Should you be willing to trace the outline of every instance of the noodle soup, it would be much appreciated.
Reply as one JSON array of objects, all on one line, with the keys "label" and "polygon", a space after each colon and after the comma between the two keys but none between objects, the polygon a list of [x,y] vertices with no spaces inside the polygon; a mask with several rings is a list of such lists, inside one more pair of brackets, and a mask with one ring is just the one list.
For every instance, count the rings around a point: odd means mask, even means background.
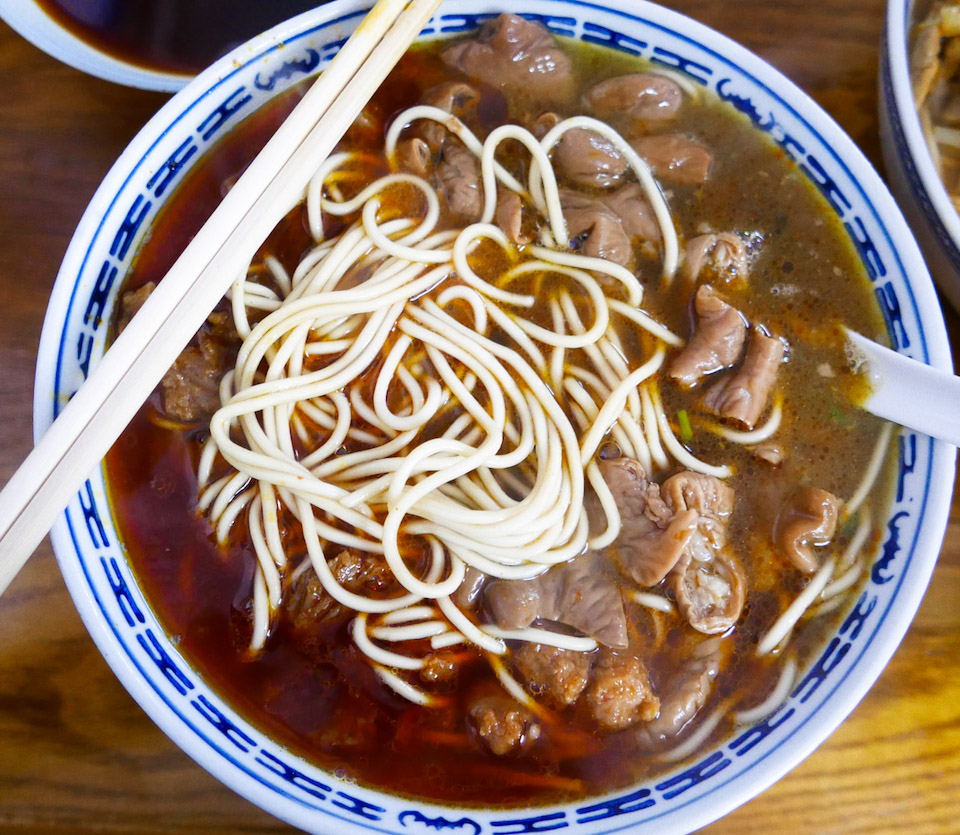
[{"label": "noodle soup", "polygon": [[[863,268],[842,228],[803,175],[738,113],[673,73],[595,48],[558,42],[535,24],[504,17],[463,41],[419,47],[408,53],[313,182],[304,204],[293,209],[107,457],[116,520],[145,592],[188,657],[255,724],[326,769],[387,791],[462,804],[539,804],[597,794],[657,774],[780,705],[832,616],[858,585],[887,504],[890,430],[855,406],[865,390],[844,357],[839,323],[878,338],[883,326]],[[117,326],[121,327],[293,102],[288,97],[260,111],[221,143],[173,196],[128,277]],[[496,50],[522,43],[519,60],[495,62]]]}]

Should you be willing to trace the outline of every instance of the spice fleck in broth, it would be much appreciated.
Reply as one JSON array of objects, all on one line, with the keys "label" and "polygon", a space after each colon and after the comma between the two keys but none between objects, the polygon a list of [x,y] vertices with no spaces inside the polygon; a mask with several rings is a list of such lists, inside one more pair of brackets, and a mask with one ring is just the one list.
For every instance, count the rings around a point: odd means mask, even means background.
[{"label": "spice fleck in broth", "polygon": [[[109,484],[119,529],[146,594],[193,664],[251,721],[300,754],[334,772],[391,792],[465,804],[536,804],[594,795],[654,775],[771,709],[858,582],[888,498],[887,429],[856,407],[863,384],[847,367],[838,324],[877,336],[883,326],[855,251],[820,196],[787,158],[733,111],[679,80],[600,48],[560,43],[533,25],[507,17],[487,25],[479,40],[421,46],[407,54],[340,145],[353,155],[333,162],[322,178],[323,202],[293,210],[263,246],[237,299],[223,304],[108,455]],[[293,104],[292,95],[259,112],[228,136],[175,193],[128,277],[120,327],[148,283],[158,281],[221,195]],[[231,425],[217,408],[241,403],[282,370],[288,387],[332,375],[380,329],[358,375],[321,398],[291,408],[279,451],[333,485],[311,516],[287,488],[238,468],[265,449],[278,420],[273,404]],[[301,329],[301,356],[276,341],[257,359],[258,334],[281,324],[306,257],[325,269],[351,234],[359,249],[317,293],[319,311],[384,285],[400,294],[396,314],[355,312]],[[521,191],[499,181],[494,232],[487,225],[478,157],[465,134],[453,140],[442,120],[398,115],[426,100],[460,118],[481,143],[504,124],[517,125],[494,155]],[[391,527],[391,509],[502,428],[504,459],[524,444],[525,420],[541,440],[502,469],[495,454],[474,474],[451,477],[439,494]],[[566,75],[523,85],[482,63],[487,52],[520,38],[537,65]],[[530,146],[554,130],[560,133],[538,196]],[[369,213],[400,254],[373,255],[359,210]],[[664,196],[650,193],[614,131],[649,162]],[[626,84],[646,110],[605,108],[613,84]],[[456,269],[446,269],[445,253],[465,234],[477,235]],[[447,588],[392,610],[378,609],[421,585]],[[792,601],[813,590],[810,608],[797,624],[782,620]],[[428,190],[439,194],[435,227],[418,239],[408,237],[431,217]],[[660,198],[669,212],[679,245],[671,268],[671,236],[656,209]],[[390,465],[360,460],[370,449],[391,444]],[[471,354],[442,336],[482,334]],[[513,514],[540,501],[523,530],[509,528]],[[351,199],[394,173],[401,177],[349,208]],[[415,247],[423,261],[402,284],[403,261]],[[350,433],[336,438],[339,408],[351,410]],[[407,486],[388,497],[386,485],[407,467]],[[319,546],[332,580],[320,577],[311,555]],[[440,509],[463,507],[462,524],[447,523]],[[284,553],[264,568],[272,535]],[[481,536],[474,519],[500,520]],[[581,114],[610,121],[566,124]]]}]

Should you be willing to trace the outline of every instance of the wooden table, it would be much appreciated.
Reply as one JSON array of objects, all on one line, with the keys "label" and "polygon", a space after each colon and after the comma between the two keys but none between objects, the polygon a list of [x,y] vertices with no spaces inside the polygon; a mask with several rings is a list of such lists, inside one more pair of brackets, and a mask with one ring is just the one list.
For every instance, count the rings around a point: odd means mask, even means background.
[{"label": "wooden table", "polygon": [[[0,601],[0,832],[15,832],[279,832],[291,830],[219,784],[170,742],[141,711],[115,679],[82,626],[63,583],[47,541]],[[776,832],[960,832],[960,504],[956,501],[939,565],[919,614],[896,656],[861,705],[819,750],[777,785],[707,830],[713,833]],[[0,24],[0,329],[0,482],[5,481],[30,449],[33,370],[44,310],[63,253],[86,204],[117,155],[164,99],[162,95],[126,89],[86,76],[47,57]],[[738,3],[685,0],[671,4],[742,42],[798,82],[832,114],[879,167],[876,106],[877,56],[884,11],[884,0],[742,0]],[[960,323],[952,312],[947,315],[954,343],[960,341]]]}]

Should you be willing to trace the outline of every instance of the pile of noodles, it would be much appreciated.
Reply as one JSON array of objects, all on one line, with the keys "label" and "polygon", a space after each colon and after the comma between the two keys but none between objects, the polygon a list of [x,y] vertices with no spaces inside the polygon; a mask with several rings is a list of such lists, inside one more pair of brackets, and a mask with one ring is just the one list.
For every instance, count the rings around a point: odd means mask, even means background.
[{"label": "pile of noodles", "polygon": [[[617,507],[597,467],[597,449],[607,438],[652,474],[676,464],[723,479],[731,470],[696,459],[675,437],[663,410],[655,378],[668,348],[683,341],[642,311],[643,287],[632,272],[613,263],[571,252],[550,152],[567,130],[584,127],[604,135],[621,151],[645,193],[660,227],[663,277],[668,282],[677,268],[679,244],[666,202],[646,163],[608,125],[583,116],[562,121],[541,140],[516,125],[500,126],[481,143],[462,122],[436,107],[418,106],[401,113],[388,131],[385,153],[393,168],[399,134],[417,120],[435,120],[454,133],[480,159],[484,204],[481,220],[460,230],[440,229],[441,202],[429,182],[407,173],[391,173],[364,183],[365,154],[346,152],[330,157],[312,179],[307,194],[308,221],[316,242],[291,275],[268,257],[269,282],[255,269],[236,281],[230,295],[237,330],[243,339],[235,370],[226,375],[199,468],[200,508],[212,518],[221,541],[243,513],[258,562],[254,585],[253,651],[263,647],[289,581],[311,568],[330,597],[355,612],[351,635],[384,683],[414,702],[429,704],[434,698],[411,682],[430,652],[464,642],[482,649],[506,688],[525,704],[531,701],[498,660],[513,639],[584,651],[597,648],[593,639],[539,628],[508,631],[477,623],[453,601],[468,566],[496,578],[531,578],[588,550],[611,544],[621,528]],[[345,547],[383,559],[405,593],[387,600],[359,594],[340,585],[327,563]],[[538,242],[518,249],[494,223],[498,187],[512,191],[541,219]],[[505,140],[521,143],[529,154],[527,182],[520,182],[494,159]],[[294,520],[307,557],[293,566],[281,532],[281,517]],[[592,488],[607,518],[603,530],[588,530],[583,497]],[[779,405],[764,428],[730,439],[755,443],[771,435],[780,419]],[[326,240],[320,213],[344,218],[345,230]],[[418,541],[427,560],[404,559],[403,542]],[[493,275],[481,274],[490,263],[503,265]],[[407,217],[396,213],[400,204],[414,207]],[[405,201],[389,198],[405,188]]]}]

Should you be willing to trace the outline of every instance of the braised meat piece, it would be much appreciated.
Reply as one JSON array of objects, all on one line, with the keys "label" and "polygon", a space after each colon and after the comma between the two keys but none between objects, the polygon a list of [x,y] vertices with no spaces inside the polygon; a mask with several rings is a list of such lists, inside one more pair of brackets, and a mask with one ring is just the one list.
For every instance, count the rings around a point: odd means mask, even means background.
[{"label": "braised meat piece", "polygon": [[625,266],[629,263],[632,253],[632,237],[648,241],[658,241],[660,237],[659,227],[640,186],[634,183],[625,185],[613,192],[595,198],[573,190],[560,188],[560,199],[569,233],[572,238],[580,241],[580,252],[586,256],[602,258]]},{"label": "braised meat piece", "polygon": [[148,282],[135,290],[124,292],[120,298],[120,307],[117,319],[117,334],[122,332],[152,293],[156,286],[154,282]]},{"label": "braised meat piece", "polygon": [[[221,379],[233,364],[235,356],[233,344],[236,339],[235,332],[223,326],[223,315],[215,312],[209,318],[210,329],[200,331],[191,345],[184,349],[161,380],[162,410],[170,418],[187,424],[209,419],[220,407],[219,385]],[[157,286],[150,281],[136,290],[121,295],[117,321],[118,334],[124,330]]]},{"label": "braised meat piece", "polygon": [[739,619],[746,597],[746,576],[742,566],[727,544],[727,529],[734,502],[734,491],[718,478],[693,472],[681,472],[667,479],[660,491],[674,512],[694,511],[698,518],[696,529],[687,542],[682,555],[670,574],[670,584],[681,612],[693,628],[705,634],[723,633]]},{"label": "braised meat piece", "polygon": [[[377,554],[361,553],[352,549],[343,549],[327,564],[336,581],[349,591],[381,598],[389,596],[400,588],[383,557]],[[316,573],[310,568],[300,573],[284,597],[284,607],[295,629],[307,630],[319,624],[339,619],[349,614],[350,610],[344,607],[328,594]]]},{"label": "braised meat piece", "polygon": [[585,554],[532,580],[498,580],[487,585],[484,600],[498,625],[506,629],[520,629],[528,627],[536,618],[565,624],[608,646],[627,646],[626,618],[618,585],[598,568],[597,561]]},{"label": "braised meat piece", "polygon": [[676,185],[700,185],[708,178],[713,162],[712,155],[702,144],[680,134],[656,134],[640,137],[631,141],[631,145],[650,167],[654,175],[660,180]]},{"label": "braised meat piece", "polygon": [[712,693],[716,679],[721,667],[723,655],[723,639],[716,637],[702,640],[696,645],[690,658],[686,659],[662,686],[660,694],[660,708],[659,715],[637,730],[638,740],[646,746],[655,746],[677,736],[696,716],[708,701]]},{"label": "braised meat piece", "polygon": [[469,77],[477,79],[516,96],[540,103],[565,100],[573,93],[572,63],[545,27],[513,14],[502,14],[495,19],[484,24],[475,37],[455,44],[442,51],[441,56],[446,64],[459,70]]},{"label": "braised meat piece", "polygon": [[746,599],[746,578],[744,570],[736,556],[727,548],[717,548],[698,530],[691,538],[683,555],[671,574],[671,584],[678,607],[693,628],[704,634],[716,634],[726,632],[739,618]]},{"label": "braised meat piece", "polygon": [[782,448],[779,444],[772,442],[767,442],[750,447],[750,451],[753,456],[775,467],[780,465],[784,458],[784,452]]},{"label": "braised meat piece", "polygon": [[426,179],[431,175],[433,168],[433,158],[430,149],[425,140],[416,136],[400,139],[396,147],[397,162],[401,169],[409,173]]},{"label": "braised meat piece", "polygon": [[682,273],[685,280],[691,283],[695,282],[705,267],[710,266],[714,275],[719,279],[726,281],[748,278],[749,268],[746,246],[743,240],[734,233],[723,232],[719,233],[702,235],[692,239],[686,245]]},{"label": "braised meat piece", "polygon": [[711,531],[726,525],[734,505],[734,491],[724,482],[712,476],[690,471],[682,471],[667,479],[661,487],[661,494],[674,512],[689,510],[695,510]]},{"label": "braised meat piece", "polygon": [[528,243],[529,239],[522,233],[522,200],[515,192],[502,188],[499,192],[494,219],[496,224],[503,230],[509,240],[516,244]]},{"label": "braised meat piece", "polygon": [[780,508],[774,527],[774,541],[781,552],[799,569],[807,573],[814,573],[820,567],[813,547],[828,545],[834,535],[842,501],[835,495],[819,488],[804,486],[789,497]]},{"label": "braised meat piece", "polygon": [[425,657],[425,663],[418,673],[422,681],[433,684],[449,682],[456,678],[460,666],[448,654],[440,653],[431,653]]},{"label": "braised meat piece", "polygon": [[547,134],[551,130],[562,120],[558,115],[552,111],[543,113],[532,121],[526,120],[525,124],[538,140],[542,140]]},{"label": "braised meat piece", "polygon": [[580,242],[579,251],[586,256],[602,258],[624,266],[629,263],[632,252],[630,237],[624,229],[619,216],[603,202],[578,192],[567,189],[560,189],[560,200],[569,235]]},{"label": "braised meat piece", "polygon": [[703,377],[735,364],[742,351],[746,333],[746,321],[740,312],[722,300],[709,285],[701,285],[695,294],[694,305],[696,316],[696,328],[689,342],[671,362],[668,371],[670,377],[685,387],[695,386]]},{"label": "braised meat piece", "polygon": [[[475,126],[477,107],[481,98],[480,93],[473,87],[463,82],[445,82],[431,89],[421,97],[421,104],[433,106],[452,114],[469,126]],[[415,124],[415,129],[433,154],[439,153],[449,134],[446,128],[438,122],[424,120]]]},{"label": "braised meat piece", "polygon": [[638,721],[648,722],[657,716],[660,706],[659,699],[652,689],[643,661],[634,655],[616,653],[609,650],[600,650],[594,665],[591,682],[584,696],[593,717],[603,728],[610,730],[621,730]]},{"label": "braised meat piece", "polygon": [[542,608],[555,609],[560,585],[549,575],[530,580],[495,580],[486,587],[484,598],[486,605],[498,626],[505,629],[522,629],[527,627],[540,617]]},{"label": "braised meat piece", "polygon": [[631,238],[635,237],[642,241],[658,242],[661,237],[660,228],[652,209],[640,185],[636,183],[627,183],[614,191],[600,195],[599,200],[616,214],[626,234]]},{"label": "braised meat piece", "polygon": [[515,656],[517,668],[530,691],[536,695],[546,695],[560,705],[570,705],[575,703],[586,687],[589,680],[593,654],[567,650],[539,644],[524,643]]},{"label": "braised meat piece", "polygon": [[715,414],[750,429],[754,427],[764,410],[785,353],[784,344],[780,339],[765,334],[754,327],[745,357],[741,365],[732,375],[721,380],[708,390],[704,398],[704,405]]},{"label": "braised meat piece", "polygon": [[568,180],[576,185],[591,188],[608,188],[615,185],[622,179],[627,167],[626,161],[611,141],[595,131],[576,128],[565,132],[553,152],[553,161],[558,171]]},{"label": "braised meat piece", "polygon": [[502,755],[518,752],[535,742],[540,737],[540,727],[534,716],[525,708],[506,695],[496,695],[478,699],[470,707],[468,713],[470,721],[477,733],[495,755]]},{"label": "braised meat piece", "polygon": [[480,163],[476,156],[457,139],[452,137],[444,142],[440,160],[436,169],[438,190],[446,210],[455,220],[464,223],[470,223],[480,219],[483,207],[483,195],[480,172]]},{"label": "braised meat piece", "polygon": [[311,570],[306,570],[298,576],[283,599],[284,609],[288,612],[293,627],[299,631],[309,630],[318,624],[331,621],[339,618],[346,613],[345,609],[327,593],[317,575]]},{"label": "braised meat piece", "polygon": [[201,338],[199,346],[187,346],[162,378],[161,388],[164,413],[173,419],[189,423],[209,419],[220,407],[219,385],[224,373],[229,369],[229,360],[224,356],[223,347],[215,341]]},{"label": "braised meat piece", "polygon": [[634,73],[609,79],[592,86],[583,97],[585,106],[597,117],[606,121],[621,121],[625,119],[635,122],[645,122],[660,121],[675,118],[683,100],[682,90],[675,82],[662,76],[650,73]]},{"label": "braised meat piece", "polygon": [[[608,549],[623,573],[642,586],[652,586],[664,579],[680,558],[689,539],[697,528],[698,514],[693,510],[674,513],[662,498],[659,485],[648,480],[639,462],[628,458],[619,458],[600,462],[600,469],[604,479],[613,494],[621,520],[621,530],[616,540]],[[592,503],[590,509],[595,526],[599,526],[599,508]]]},{"label": "braised meat piece", "polygon": [[464,579],[453,594],[453,599],[457,606],[464,609],[471,608],[481,599],[483,590],[488,579],[487,575],[472,566],[468,566],[465,571]]},{"label": "braised meat piece", "polygon": [[369,595],[381,599],[400,589],[399,584],[385,560],[380,554],[364,553],[351,549],[343,549],[328,564],[337,582],[349,591]]}]

